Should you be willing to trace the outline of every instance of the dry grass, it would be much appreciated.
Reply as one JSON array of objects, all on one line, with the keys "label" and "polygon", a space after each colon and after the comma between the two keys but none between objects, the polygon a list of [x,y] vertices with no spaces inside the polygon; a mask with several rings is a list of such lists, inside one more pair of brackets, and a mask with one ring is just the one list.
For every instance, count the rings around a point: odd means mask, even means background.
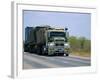
[{"label": "dry grass", "polygon": [[72,51],[71,54],[74,55],[84,57],[90,57],[91,56],[91,52],[87,52],[77,51]]}]

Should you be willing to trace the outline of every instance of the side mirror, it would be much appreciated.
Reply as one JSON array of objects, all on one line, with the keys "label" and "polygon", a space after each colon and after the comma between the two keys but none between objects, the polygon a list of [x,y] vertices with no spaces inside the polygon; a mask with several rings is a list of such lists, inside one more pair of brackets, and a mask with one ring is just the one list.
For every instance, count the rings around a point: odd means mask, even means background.
[{"label": "side mirror", "polygon": [[67,26],[65,29],[67,39],[69,36],[69,34]]},{"label": "side mirror", "polygon": [[69,32],[66,31],[66,36],[68,39],[69,35]]},{"label": "side mirror", "polygon": [[69,30],[67,29],[69,28],[65,28],[65,31]]}]

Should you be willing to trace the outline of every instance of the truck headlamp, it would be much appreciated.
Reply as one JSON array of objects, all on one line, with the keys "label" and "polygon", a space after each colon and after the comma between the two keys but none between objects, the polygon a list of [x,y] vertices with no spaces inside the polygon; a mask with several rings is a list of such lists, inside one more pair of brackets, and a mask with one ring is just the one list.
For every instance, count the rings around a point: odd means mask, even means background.
[{"label": "truck headlamp", "polygon": [[50,43],[49,46],[54,46],[54,43]]},{"label": "truck headlamp", "polygon": [[70,48],[70,47],[69,43],[65,43],[64,46],[66,48]]},{"label": "truck headlamp", "polygon": [[43,48],[45,52],[46,50],[45,46],[44,48]]}]

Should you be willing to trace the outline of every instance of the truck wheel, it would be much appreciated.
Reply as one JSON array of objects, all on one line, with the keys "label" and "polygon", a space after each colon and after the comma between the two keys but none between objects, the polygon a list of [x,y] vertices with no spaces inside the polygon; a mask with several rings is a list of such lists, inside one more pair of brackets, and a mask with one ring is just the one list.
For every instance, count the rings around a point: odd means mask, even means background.
[{"label": "truck wheel", "polygon": [[42,49],[42,55],[48,55],[47,50],[44,46]]},{"label": "truck wheel", "polygon": [[69,56],[69,54],[64,54],[64,56]]}]

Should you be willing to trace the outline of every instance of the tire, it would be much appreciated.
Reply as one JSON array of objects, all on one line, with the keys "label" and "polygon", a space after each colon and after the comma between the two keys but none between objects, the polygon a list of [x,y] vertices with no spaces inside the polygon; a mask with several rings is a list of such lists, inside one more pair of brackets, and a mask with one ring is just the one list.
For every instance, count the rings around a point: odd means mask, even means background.
[{"label": "tire", "polygon": [[69,54],[66,54],[66,56],[69,56]]},{"label": "tire", "polygon": [[[42,48],[42,55],[48,55],[48,51],[46,47],[43,47]],[[43,49],[45,48],[45,50]]]},{"label": "tire", "polygon": [[69,54],[65,54],[62,56],[69,56]]}]

